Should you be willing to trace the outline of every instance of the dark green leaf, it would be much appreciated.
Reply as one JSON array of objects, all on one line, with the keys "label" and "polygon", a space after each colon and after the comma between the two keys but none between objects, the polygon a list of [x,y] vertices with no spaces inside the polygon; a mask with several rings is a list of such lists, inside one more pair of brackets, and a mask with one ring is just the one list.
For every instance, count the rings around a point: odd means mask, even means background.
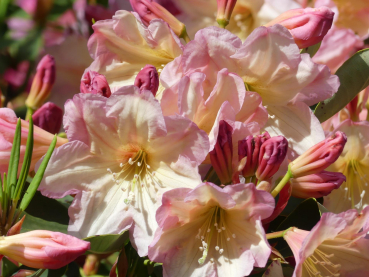
[{"label": "dark green leaf", "polygon": [[89,237],[84,239],[85,241],[89,241],[91,244],[91,249],[88,251],[92,253],[103,254],[111,253],[121,251],[125,244],[125,242],[128,238],[128,232],[123,232],[125,233],[115,235],[111,234],[107,235],[100,235]]},{"label": "dark green leaf", "polygon": [[23,211],[27,208],[32,199],[36,192],[42,179],[48,163],[55,147],[57,141],[57,137],[55,135],[54,138],[46,154],[45,155],[37,172],[23,197],[22,201],[20,205],[20,210]]},{"label": "dark green leaf", "polygon": [[316,203],[318,204],[318,206],[321,216],[324,212],[325,213],[329,212],[329,210],[321,204],[320,203]]},{"label": "dark green leaf", "polygon": [[14,192],[17,179],[18,168],[20,156],[21,134],[21,121],[22,120],[18,119],[14,136],[13,142],[9,164],[7,180],[7,184],[8,184],[7,188],[6,193],[8,197],[12,197]]},{"label": "dark green leaf", "polygon": [[64,233],[67,234],[67,231],[68,225],[61,224],[53,221],[49,221],[30,215],[25,212],[22,214],[26,214],[26,217],[24,222],[22,226],[21,233],[22,233],[35,230],[47,230],[51,231]]},{"label": "dark green leaf", "polygon": [[302,53],[300,54],[307,53],[312,57],[316,54],[319,49],[321,45],[321,42],[320,42],[316,44],[303,49],[299,52]]},{"label": "dark green leaf", "polygon": [[325,121],[331,117],[343,108],[361,91],[369,85],[369,49],[365,49],[358,52],[349,59],[337,70],[336,74],[339,78],[341,84],[336,94],[330,98],[324,101],[319,103],[316,108],[314,113],[321,122]]},{"label": "dark green leaf", "polygon": [[2,262],[2,277],[9,277],[13,275],[17,270],[18,272],[18,266],[17,266],[6,258],[7,257],[3,257]]}]

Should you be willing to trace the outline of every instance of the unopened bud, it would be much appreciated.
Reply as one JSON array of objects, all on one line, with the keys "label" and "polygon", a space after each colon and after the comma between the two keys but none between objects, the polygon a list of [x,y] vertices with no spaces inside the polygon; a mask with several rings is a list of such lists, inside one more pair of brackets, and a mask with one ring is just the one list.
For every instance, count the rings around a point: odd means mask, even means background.
[{"label": "unopened bud", "polygon": [[231,17],[231,15],[236,4],[237,0],[217,0],[218,9],[217,10],[217,17],[216,19],[219,25],[223,28],[229,24],[229,21]]},{"label": "unopened bud", "polygon": [[309,149],[295,160],[290,163],[290,169],[293,178],[295,178],[303,176],[321,172],[327,168],[330,165],[336,161],[342,152],[346,143],[347,139],[346,135],[343,132],[337,131],[333,136],[329,137],[315,145]]},{"label": "unopened bud", "polygon": [[254,176],[258,166],[260,148],[263,143],[271,137],[267,131],[261,135],[255,137],[251,136],[247,136],[245,139],[238,141],[238,151],[239,159],[241,167],[239,167],[240,172],[242,169],[242,175],[247,178],[248,177]]},{"label": "unopened bud", "polygon": [[83,271],[86,276],[95,275],[97,272],[99,268],[100,262],[100,258],[95,254],[90,254],[88,255],[87,256],[83,267]]},{"label": "unopened bud", "polygon": [[32,115],[32,117],[34,124],[35,125],[52,134],[54,134],[58,133],[61,127],[62,122],[63,118],[63,110],[52,102],[47,102],[39,109]]},{"label": "unopened bud", "polygon": [[282,14],[264,26],[268,27],[277,24],[279,24],[287,28],[290,32],[299,48],[302,49],[316,44],[322,41],[324,37],[327,33],[331,27],[333,22],[334,12],[326,7],[323,6],[318,8],[294,9],[288,11]]},{"label": "unopened bud", "polygon": [[222,184],[227,184],[231,182],[232,178],[232,164],[233,150],[232,137],[233,129],[226,121],[222,120],[219,123],[219,130],[217,140],[213,150],[209,154],[212,165],[220,180]]},{"label": "unopened bud", "polygon": [[25,103],[27,107],[31,108],[33,110],[37,110],[43,104],[50,94],[53,85],[55,81],[56,74],[54,58],[50,55],[45,55],[39,63],[37,67],[37,71],[35,76],[31,87],[30,92]]},{"label": "unopened bud", "polygon": [[83,93],[99,94],[100,95],[109,98],[111,95],[111,91],[108,83],[104,75],[98,73],[93,71],[88,71],[86,72],[85,72],[82,78],[80,85],[80,92]]},{"label": "unopened bud", "polygon": [[333,189],[338,189],[345,180],[346,182],[346,177],[342,173],[336,172],[331,172],[323,171],[318,173],[290,179],[290,182],[292,186],[292,196],[299,198],[319,198],[330,194]]},{"label": "unopened bud", "polygon": [[159,79],[157,71],[155,67],[151,65],[146,65],[138,74],[135,79],[134,84],[136,86],[140,88],[140,91],[146,90],[150,90],[153,94],[155,96],[157,92],[159,85]]},{"label": "unopened bud", "polygon": [[187,34],[185,25],[172,15],[169,11],[159,4],[151,0],[130,0],[131,5],[134,11],[138,13],[142,20],[144,24],[148,26],[151,20],[156,19],[161,19],[168,23],[170,27],[178,37],[183,37]]},{"label": "unopened bud", "polygon": [[285,158],[287,154],[288,146],[288,142],[286,138],[282,136],[275,136],[265,141],[261,146],[259,156],[258,167],[256,173],[256,178],[259,180],[267,180],[271,178],[278,170],[281,164]]},{"label": "unopened bud", "polygon": [[34,270],[22,269],[18,270],[14,275],[13,273],[12,277],[25,277],[33,275],[35,272]]}]

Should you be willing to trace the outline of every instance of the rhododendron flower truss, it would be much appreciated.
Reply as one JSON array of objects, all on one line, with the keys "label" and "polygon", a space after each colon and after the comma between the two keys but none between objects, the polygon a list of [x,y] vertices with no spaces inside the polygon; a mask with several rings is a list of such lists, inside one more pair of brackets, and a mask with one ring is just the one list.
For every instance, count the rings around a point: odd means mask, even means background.
[{"label": "rhododendron flower truss", "polygon": [[140,256],[147,255],[147,247],[151,241],[157,226],[155,219],[156,208],[161,202],[161,195],[164,191],[179,187],[193,188],[201,182],[197,167],[204,159],[208,152],[209,144],[207,135],[188,119],[179,116],[163,117],[159,104],[150,91],[140,91],[136,86],[128,86],[119,90],[109,98],[91,94],[79,94],[67,102],[65,109],[64,127],[70,142],[56,150],[51,159],[40,188],[43,195],[53,198],[59,198],[69,194],[76,195],[69,209],[70,223],[68,231],[78,237],[120,232],[129,229],[132,244],[136,246]]},{"label": "rhododendron flower truss", "polygon": [[250,274],[254,266],[264,267],[271,252],[271,248],[266,240],[264,230],[261,224],[261,220],[269,216],[274,208],[274,200],[269,193],[257,190],[254,184],[240,184],[230,185],[222,189],[211,183],[203,183],[194,189],[180,188],[172,190],[163,194],[162,206],[158,210],[156,216],[159,226],[153,242],[149,248],[149,258],[163,264],[164,276],[244,276]]},{"label": "rhododendron flower truss", "polygon": [[316,143],[324,139],[324,134],[319,122],[312,113],[308,106],[330,97],[337,91],[339,84],[337,76],[331,75],[327,66],[314,64],[308,54],[301,54],[291,35],[287,29],[280,25],[275,25],[271,27],[259,27],[253,31],[243,44],[240,39],[226,30],[214,27],[210,27],[200,30],[195,36],[194,40],[190,42],[184,47],[183,54],[167,65],[160,76],[162,85],[166,88],[163,93],[162,106],[171,102],[173,106],[177,104],[179,97],[172,96],[179,90],[183,76],[189,76],[195,72],[205,73],[206,77],[203,83],[204,96],[210,95],[218,80],[218,71],[225,68],[241,77],[247,89],[258,93],[261,97],[263,105],[267,107],[269,118],[265,127],[271,136],[284,135],[289,141],[291,148],[300,154]]},{"label": "rhododendron flower truss", "polygon": [[138,73],[146,64],[150,64],[156,67],[159,73],[164,66],[182,53],[181,44],[179,40],[165,22],[158,19],[152,20],[148,27],[145,26],[137,14],[122,10],[117,12],[111,20],[98,21],[93,25],[94,33],[90,38],[88,44],[89,52],[94,61],[88,69],[103,74],[106,78],[113,92],[125,85],[133,85],[135,78]]}]

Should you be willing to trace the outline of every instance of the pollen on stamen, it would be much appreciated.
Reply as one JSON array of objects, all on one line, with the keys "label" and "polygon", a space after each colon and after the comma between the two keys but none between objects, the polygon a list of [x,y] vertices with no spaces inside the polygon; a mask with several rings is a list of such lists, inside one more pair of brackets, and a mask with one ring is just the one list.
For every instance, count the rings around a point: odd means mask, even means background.
[{"label": "pollen on stamen", "polygon": [[220,248],[218,247],[220,246],[216,246],[215,249],[217,251],[219,251]]},{"label": "pollen on stamen", "polygon": [[214,263],[214,259],[212,258],[210,258],[210,262],[213,263]]},{"label": "pollen on stamen", "polygon": [[203,247],[199,247],[199,250],[202,251],[205,249]]},{"label": "pollen on stamen", "polygon": [[146,166],[149,170],[150,169],[150,165],[147,164]]},{"label": "pollen on stamen", "polygon": [[219,252],[219,254],[222,254],[224,251],[224,249],[220,249]]},{"label": "pollen on stamen", "polygon": [[228,236],[227,241],[230,241],[230,238]]},{"label": "pollen on stamen", "polygon": [[107,170],[111,175],[112,173],[112,172],[110,168],[107,168]]},{"label": "pollen on stamen", "polygon": [[121,169],[124,165],[123,163],[120,163],[120,164]]},{"label": "pollen on stamen", "polygon": [[132,158],[129,158],[128,162],[131,166],[134,162],[132,160]]},{"label": "pollen on stamen", "polygon": [[231,235],[233,236],[231,237],[236,238],[236,235],[234,234]]},{"label": "pollen on stamen", "polygon": [[137,162],[137,164],[140,168],[141,165],[141,162]]}]

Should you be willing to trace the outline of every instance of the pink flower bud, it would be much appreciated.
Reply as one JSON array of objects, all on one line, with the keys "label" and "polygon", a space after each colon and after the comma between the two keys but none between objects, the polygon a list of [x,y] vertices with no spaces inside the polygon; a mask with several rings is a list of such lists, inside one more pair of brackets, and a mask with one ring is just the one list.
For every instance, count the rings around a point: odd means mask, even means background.
[{"label": "pink flower bud", "polygon": [[37,67],[37,71],[35,76],[31,87],[30,92],[25,103],[30,109],[37,110],[43,104],[50,94],[52,87],[54,84],[56,76],[55,62],[53,57],[50,55],[45,55],[39,63]]},{"label": "pink flower bud", "polygon": [[232,178],[232,162],[233,152],[232,135],[233,129],[226,121],[222,120],[219,123],[219,130],[218,134],[217,141],[213,150],[209,153],[210,157],[211,163],[220,180],[222,184],[227,184],[231,182]]},{"label": "pink flower bud", "polygon": [[236,4],[237,0],[217,0],[218,9],[217,12],[217,17],[216,19],[219,25],[224,28],[229,24],[229,21],[231,17],[231,15]]},{"label": "pink flower bud", "polygon": [[286,138],[282,136],[275,136],[265,141],[261,146],[259,156],[258,167],[256,173],[256,178],[259,180],[267,180],[271,178],[278,170],[281,164],[285,158],[287,153],[288,147],[288,142]]},{"label": "pink flower bud", "polygon": [[329,137],[315,145],[309,149],[295,160],[290,163],[290,170],[294,178],[321,172],[325,169],[330,165],[335,162],[342,152],[347,140],[346,136],[343,132],[337,131],[333,136]]},{"label": "pink flower bud", "polygon": [[238,149],[239,161],[245,160],[245,164],[242,170],[242,175],[247,178],[255,175],[256,170],[258,166],[259,158],[259,154],[260,148],[263,143],[271,137],[267,131],[261,135],[255,137],[249,136],[242,140],[238,141]]},{"label": "pink flower bud", "polygon": [[142,20],[144,24],[148,26],[151,20],[156,19],[161,19],[167,22],[171,28],[177,36],[182,37],[186,31],[185,25],[181,22],[162,6],[159,4],[151,0],[130,0],[131,5],[134,11],[138,13]]},{"label": "pink flower bud", "polygon": [[0,253],[5,256],[32,268],[37,268],[56,269],[62,267],[75,260],[79,256],[85,253],[90,247],[90,243],[76,238],[72,236],[61,233],[42,230],[37,230],[16,235],[1,237],[0,240]]},{"label": "pink flower bud", "polygon": [[25,219],[25,215],[24,215],[21,220],[20,220],[9,229],[7,233],[7,236],[10,236],[15,235],[20,233],[23,223]]},{"label": "pink flower bud", "polygon": [[145,65],[145,66],[138,74],[135,79],[134,85],[140,88],[141,92],[143,90],[150,90],[153,94],[155,96],[157,92],[159,85],[159,79],[157,71],[155,67],[151,65]]},{"label": "pink flower bud", "polygon": [[346,177],[342,173],[336,172],[331,172],[323,171],[318,173],[290,179],[290,182],[292,186],[292,196],[299,198],[318,198],[329,195],[333,189],[338,189],[345,180],[346,182]]},{"label": "pink flower bud", "polygon": [[62,122],[63,118],[63,110],[52,102],[47,102],[31,116],[35,125],[50,133],[54,134],[58,133],[61,127]]},{"label": "pink flower bud", "polygon": [[80,85],[80,92],[83,93],[87,93],[98,94],[105,97],[109,98],[111,95],[111,91],[108,83],[104,75],[98,73],[93,71],[89,71],[85,72],[82,78]]},{"label": "pink flower bud", "polygon": [[316,8],[296,9],[290,10],[282,14],[264,26],[273,26],[271,25],[279,24],[285,27],[289,30],[293,37],[296,43],[300,49],[308,47],[318,43],[322,41],[325,36],[332,25],[334,15],[333,11],[326,7],[322,6],[323,7]]}]

